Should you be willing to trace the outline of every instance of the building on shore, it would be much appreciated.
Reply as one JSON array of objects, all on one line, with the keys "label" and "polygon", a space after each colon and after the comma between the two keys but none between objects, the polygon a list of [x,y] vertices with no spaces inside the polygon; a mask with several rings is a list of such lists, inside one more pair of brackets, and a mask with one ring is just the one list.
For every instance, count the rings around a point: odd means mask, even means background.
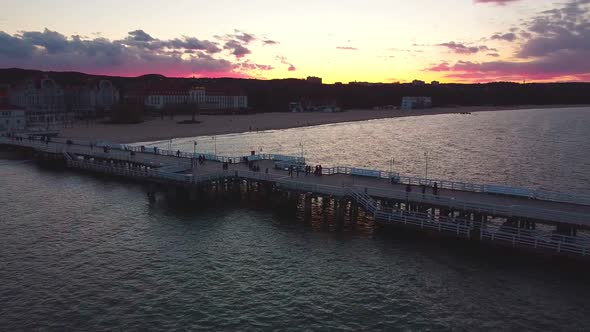
[{"label": "building on shore", "polygon": [[119,90],[109,80],[92,80],[83,84],[66,86],[64,90],[65,102],[65,107],[73,112],[76,118],[81,118],[96,117],[102,113],[111,111],[115,105],[119,103]]},{"label": "building on shore", "polygon": [[16,106],[0,102],[0,132],[16,132],[21,131],[26,129],[26,111]]},{"label": "building on shore", "polygon": [[405,111],[409,111],[415,109],[424,109],[431,108],[432,106],[432,101],[431,97],[424,97],[420,96],[418,97],[404,97],[402,98],[401,109]]},{"label": "building on shore", "polygon": [[189,94],[186,89],[182,89],[170,87],[161,87],[146,91],[144,102],[146,107],[157,110],[161,110],[167,107],[175,105],[189,104]]},{"label": "building on shore", "polygon": [[241,90],[232,88],[219,88],[215,89],[205,89],[205,102],[202,109],[223,110],[235,110],[246,109],[248,106],[248,99],[246,95]]},{"label": "building on shore", "polygon": [[[166,108],[181,105],[193,106],[197,107],[202,111],[229,111],[242,110],[248,108],[248,98],[243,92],[237,89],[227,88],[216,88],[218,89],[199,87],[193,87],[189,89],[181,87],[163,87],[161,88],[148,89],[144,91],[144,102],[146,107],[156,110],[162,110]],[[133,95],[137,96],[137,92]]]},{"label": "building on shore", "polygon": [[27,127],[47,129],[60,126],[69,121],[73,120],[73,114],[66,111],[64,89],[53,80],[45,76],[23,81],[12,87],[9,91],[9,103],[26,111],[27,123]]},{"label": "building on shore", "polygon": [[58,127],[70,124],[76,119],[96,116],[103,110],[111,110],[119,101],[119,91],[109,80],[92,80],[79,84],[60,84],[46,75],[18,82],[8,90],[8,102],[26,111],[27,121],[27,126],[33,128],[41,128],[46,129]]}]

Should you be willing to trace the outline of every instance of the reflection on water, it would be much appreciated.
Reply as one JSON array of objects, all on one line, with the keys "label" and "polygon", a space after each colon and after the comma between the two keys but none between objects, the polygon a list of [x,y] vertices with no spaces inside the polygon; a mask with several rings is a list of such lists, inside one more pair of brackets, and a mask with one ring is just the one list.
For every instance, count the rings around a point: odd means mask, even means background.
[{"label": "reflection on water", "polygon": [[[394,169],[403,174],[434,177],[452,180],[502,184],[569,192],[590,193],[590,129],[590,108],[574,108],[570,109],[548,109],[474,113],[470,115],[452,114],[377,120],[274,131],[230,135],[175,139],[171,143],[172,149],[193,152],[195,140],[198,151],[211,152],[215,150],[224,155],[243,155],[252,150],[260,152],[300,155],[302,151],[310,163],[332,166],[350,166],[389,170],[394,158]],[[154,143],[163,148],[169,148],[167,141]]]}]

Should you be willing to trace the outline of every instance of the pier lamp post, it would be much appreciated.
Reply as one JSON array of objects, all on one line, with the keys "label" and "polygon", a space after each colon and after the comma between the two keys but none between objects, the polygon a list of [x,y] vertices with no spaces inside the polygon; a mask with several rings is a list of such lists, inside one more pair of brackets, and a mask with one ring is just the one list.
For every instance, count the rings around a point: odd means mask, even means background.
[{"label": "pier lamp post", "polygon": [[428,179],[428,152],[424,152],[425,158],[425,179]]},{"label": "pier lamp post", "polygon": [[196,140],[192,143],[194,143],[194,147],[193,154],[196,155],[197,140],[196,142]]},{"label": "pier lamp post", "polygon": [[212,138],[214,141],[214,155],[217,156],[217,151],[216,140],[216,136],[213,136]]},{"label": "pier lamp post", "polygon": [[302,140],[299,144],[299,145],[301,149],[301,157],[303,160],[304,156],[304,150],[303,143]]},{"label": "pier lamp post", "polygon": [[394,159],[395,158],[391,158],[390,161],[390,173],[393,173]]}]

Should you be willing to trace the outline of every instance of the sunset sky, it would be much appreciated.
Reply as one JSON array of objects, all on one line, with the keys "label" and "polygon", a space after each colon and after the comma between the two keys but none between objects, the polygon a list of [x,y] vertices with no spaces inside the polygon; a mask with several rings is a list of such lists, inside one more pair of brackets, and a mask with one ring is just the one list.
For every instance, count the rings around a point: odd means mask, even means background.
[{"label": "sunset sky", "polygon": [[339,81],[402,82],[418,79],[447,82],[530,81],[590,81],[590,0],[403,0],[298,0],[203,1],[199,0],[116,0],[87,1],[73,0],[0,0],[0,68],[16,67],[49,70],[70,70],[90,73],[131,76],[154,73],[170,76],[282,78],[320,76],[328,83]]}]

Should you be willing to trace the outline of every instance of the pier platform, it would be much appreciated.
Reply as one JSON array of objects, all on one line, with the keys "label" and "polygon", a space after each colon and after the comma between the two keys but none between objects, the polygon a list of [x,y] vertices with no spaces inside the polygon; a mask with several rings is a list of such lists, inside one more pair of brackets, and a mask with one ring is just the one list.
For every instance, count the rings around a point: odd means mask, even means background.
[{"label": "pier platform", "polygon": [[543,191],[486,184],[478,184],[403,176],[398,173],[347,167],[323,167],[321,174],[314,174],[314,164],[309,174],[304,171],[305,160],[301,157],[266,154],[233,157],[150,149],[134,146],[111,148],[84,143],[79,144],[63,139],[52,138],[49,142],[22,137],[0,137],[0,144],[26,149],[41,157],[62,160],[68,167],[138,179],[188,190],[214,185],[223,190],[235,190],[235,182],[264,184],[266,190],[293,193],[308,212],[311,196],[338,201],[339,215],[354,218],[360,207],[378,223],[411,227],[458,237],[486,241],[512,246],[580,256],[590,256],[590,196]]}]

